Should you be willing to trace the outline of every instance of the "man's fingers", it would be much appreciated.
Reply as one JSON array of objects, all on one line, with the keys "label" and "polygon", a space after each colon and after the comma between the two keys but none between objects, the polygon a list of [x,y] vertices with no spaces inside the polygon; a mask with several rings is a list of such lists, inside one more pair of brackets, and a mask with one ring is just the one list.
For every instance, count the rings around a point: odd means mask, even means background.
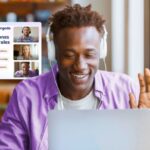
[{"label": "man's fingers", "polygon": [[139,81],[140,87],[140,93],[142,93],[146,92],[146,87],[145,83],[144,76],[140,74],[138,74]]},{"label": "man's fingers", "polygon": [[146,91],[149,92],[150,92],[150,70],[147,68],[145,68],[144,73],[146,84]]},{"label": "man's fingers", "polygon": [[129,97],[130,101],[129,99],[130,108],[133,108],[131,109],[136,108],[137,108],[137,106],[135,98],[133,94],[131,93],[130,92]]}]

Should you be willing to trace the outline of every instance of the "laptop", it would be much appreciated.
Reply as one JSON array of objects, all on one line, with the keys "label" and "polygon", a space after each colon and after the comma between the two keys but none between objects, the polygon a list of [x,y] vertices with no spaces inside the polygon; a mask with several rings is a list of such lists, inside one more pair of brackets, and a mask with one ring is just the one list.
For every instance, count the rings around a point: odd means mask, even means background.
[{"label": "laptop", "polygon": [[58,111],[54,110],[49,112],[48,117],[48,138],[49,150],[150,150],[150,110],[133,110],[127,109],[129,110],[68,110]]}]

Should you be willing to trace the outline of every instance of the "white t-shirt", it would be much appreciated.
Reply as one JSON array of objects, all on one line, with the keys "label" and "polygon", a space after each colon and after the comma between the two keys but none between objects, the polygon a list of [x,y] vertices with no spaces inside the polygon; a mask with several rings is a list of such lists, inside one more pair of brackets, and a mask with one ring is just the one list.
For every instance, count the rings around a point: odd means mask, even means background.
[{"label": "white t-shirt", "polygon": [[60,110],[77,109],[83,110],[87,109],[85,110],[92,109],[96,109],[98,105],[98,99],[93,95],[93,91],[91,91],[88,95],[81,99],[76,100],[72,100],[67,98],[60,94],[59,93],[58,99],[58,103],[55,109]]}]

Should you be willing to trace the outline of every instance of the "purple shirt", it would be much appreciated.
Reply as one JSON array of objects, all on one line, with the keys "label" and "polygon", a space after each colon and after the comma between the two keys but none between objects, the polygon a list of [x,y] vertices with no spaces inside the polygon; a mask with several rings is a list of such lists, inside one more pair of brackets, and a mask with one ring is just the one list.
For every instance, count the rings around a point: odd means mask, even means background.
[{"label": "purple shirt", "polygon": [[[31,149],[36,150],[48,150],[48,119],[47,121],[48,110],[54,109],[57,104],[57,100],[58,92],[56,84],[54,77],[57,73],[57,67],[54,67],[53,72],[49,72],[40,76],[25,80],[18,84],[14,90],[14,91],[9,104],[0,124],[0,150],[12,149],[15,150],[27,150]],[[101,105],[97,108],[101,110],[104,109],[124,109],[129,108],[129,93],[132,92],[138,100],[139,92],[139,87],[135,85],[132,81],[127,75],[109,72],[101,71],[97,71],[95,76],[94,93],[100,102],[101,100]]]},{"label": "purple shirt", "polygon": [[33,36],[32,38],[31,36],[25,37],[26,36],[23,36],[19,37],[19,39],[15,42],[34,42]]},{"label": "purple shirt", "polygon": [[28,75],[24,75],[22,70],[17,71],[15,73],[15,77],[32,77],[37,76],[36,72],[31,70],[29,70]]}]

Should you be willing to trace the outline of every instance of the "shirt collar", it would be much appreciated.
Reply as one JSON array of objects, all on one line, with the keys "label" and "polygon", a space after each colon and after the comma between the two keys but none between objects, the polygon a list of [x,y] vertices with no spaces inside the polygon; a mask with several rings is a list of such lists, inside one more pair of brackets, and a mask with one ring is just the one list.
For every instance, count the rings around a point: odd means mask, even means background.
[{"label": "shirt collar", "polygon": [[94,82],[94,88],[95,92],[98,92],[102,94],[103,95],[105,95],[105,88],[104,83],[101,73],[100,69],[99,71],[98,69],[95,75]]}]

